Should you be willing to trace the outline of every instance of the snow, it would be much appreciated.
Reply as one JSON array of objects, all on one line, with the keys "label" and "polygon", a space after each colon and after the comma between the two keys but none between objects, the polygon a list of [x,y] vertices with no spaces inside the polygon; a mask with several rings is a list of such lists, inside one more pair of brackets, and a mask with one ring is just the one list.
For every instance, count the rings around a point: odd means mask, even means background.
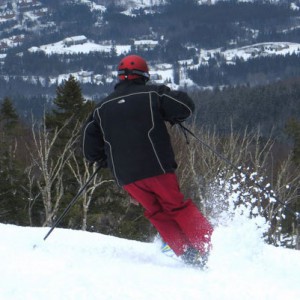
[{"label": "snow", "polygon": [[[189,68],[194,68],[202,64],[206,65],[211,57],[220,56],[224,57],[225,61],[232,64],[237,58],[245,60],[266,56],[273,56],[280,55],[282,56],[300,53],[300,43],[282,42],[267,42],[265,43],[260,43],[249,45],[243,47],[224,50],[218,49],[199,49],[199,65],[193,65],[193,61],[189,59],[180,62],[181,64],[186,63]],[[58,42],[37,47],[32,47],[27,50],[31,52],[43,51],[46,55],[59,54],[87,54],[91,52],[111,52],[114,48],[116,51],[118,56],[123,54],[127,54],[131,52],[131,45],[114,45],[109,41],[98,44],[88,40],[83,36],[76,36],[74,37],[70,37]],[[152,47],[158,44],[158,41],[152,40],[135,40],[134,45],[145,45],[151,48]],[[74,45],[70,45],[68,42],[72,40],[74,41]],[[155,65],[158,70],[160,65]],[[1,41],[8,42],[3,40]]]},{"label": "snow", "polygon": [[[198,0],[198,3],[201,4],[208,4],[206,3],[216,4],[218,2],[224,1],[222,2],[231,1],[229,0]],[[237,2],[253,2],[258,0],[237,0]],[[272,3],[277,3],[283,0],[270,0],[267,2]]]},{"label": "snow", "polygon": [[261,57],[280,55],[282,56],[295,54],[299,54],[300,50],[300,43],[282,42],[267,42],[263,43],[260,43],[249,45],[243,47],[230,49],[222,51],[221,49],[212,49],[208,50],[202,49],[200,51],[200,62],[204,63],[208,61],[208,59],[217,55],[221,55],[225,59],[227,63],[232,63],[236,58],[242,59],[245,61],[251,59]]},{"label": "snow", "polygon": [[298,7],[295,3],[291,3],[290,7],[292,11],[293,10],[298,11],[299,9],[299,5]]},{"label": "snow", "polygon": [[[131,45],[116,45],[108,44],[104,45],[95,43],[91,41],[84,41],[83,38],[85,36],[81,36],[82,40],[81,44],[79,35],[74,37],[70,37],[65,39],[65,40],[50,44],[39,46],[41,47],[32,47],[27,50],[31,52],[42,51],[47,55],[58,54],[87,54],[91,52],[111,52],[114,47],[118,55],[128,53],[131,49]],[[74,42],[79,44],[69,45],[65,44],[70,40],[74,40]]]},{"label": "snow", "polygon": [[99,5],[92,1],[86,0],[81,0],[81,2],[86,4],[89,5],[89,6],[93,12],[94,10],[98,11],[96,10],[103,12],[107,11],[106,10],[106,7],[102,5]]},{"label": "snow", "polygon": [[[153,82],[159,84],[165,84],[177,90],[179,86],[184,87],[198,87],[188,76],[187,70],[197,68],[203,65],[207,65],[210,59],[221,57],[228,64],[235,64],[237,59],[241,59],[244,61],[260,57],[299,54],[300,50],[300,43],[280,42],[267,42],[248,45],[243,47],[228,49],[196,49],[198,53],[199,63],[194,63],[191,58],[179,61],[180,66],[179,75],[179,83],[174,83],[174,67],[170,64],[150,63],[150,72]],[[87,54],[93,52],[103,52],[110,53],[115,49],[117,56],[130,54],[132,50],[132,45],[125,45],[115,44],[111,41],[103,41],[99,44],[87,39],[85,36],[74,36],[72,37],[67,37],[63,40],[50,44],[32,47],[27,50],[32,53],[41,51],[50,56],[54,54],[61,55],[66,54],[73,55]],[[135,40],[134,44],[139,47],[150,49],[159,43],[157,40],[140,39],[142,40]],[[82,83],[89,82],[97,84],[101,84],[103,81],[94,80],[94,77],[102,74],[94,74],[88,78],[86,76],[83,82],[80,74],[76,73],[89,70],[78,70],[73,76]],[[60,74],[54,81],[50,80],[54,84],[61,83],[61,78],[65,79],[71,74]],[[106,74],[108,80],[117,75],[115,72]]]},{"label": "snow", "polygon": [[239,213],[231,218],[224,214],[213,234],[213,246],[207,270],[203,271],[185,266],[180,260],[166,256],[160,250],[160,242],[157,240],[147,243],[107,236],[103,234],[56,228],[46,241],[42,240],[50,228],[34,228],[0,224],[0,255],[1,259],[0,270],[1,277],[0,286],[0,300],[29,300],[103,299],[119,300],[188,299],[230,300],[265,299],[300,299],[299,277],[300,273],[300,251],[266,245],[261,237],[265,226],[263,219],[250,219]]}]

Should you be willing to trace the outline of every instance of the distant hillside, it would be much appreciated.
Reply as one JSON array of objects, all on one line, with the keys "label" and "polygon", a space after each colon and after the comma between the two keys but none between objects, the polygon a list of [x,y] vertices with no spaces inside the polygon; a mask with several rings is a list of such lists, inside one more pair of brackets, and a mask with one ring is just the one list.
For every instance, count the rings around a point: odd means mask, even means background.
[{"label": "distant hillside", "polygon": [[167,84],[175,88],[198,89],[242,84],[255,85],[268,84],[275,81],[299,75],[300,23],[299,1],[235,1],[151,0],[135,1],[39,0],[15,1],[0,1],[0,97],[10,96],[16,99],[38,97],[52,98],[58,85],[72,73],[81,82],[84,95],[89,98],[98,99],[110,91],[116,81],[115,67],[124,55],[133,52],[143,56],[149,63],[153,82]]},{"label": "distant hillside", "polygon": [[257,132],[258,128],[262,139],[272,137],[279,142],[287,144],[288,138],[286,128],[288,121],[294,119],[300,121],[300,77],[278,82],[267,85],[251,87],[247,86],[231,87],[220,89],[202,91],[192,94],[197,106],[197,120],[198,124],[215,131],[222,135],[226,135],[233,131],[243,134],[244,130],[251,132]]}]

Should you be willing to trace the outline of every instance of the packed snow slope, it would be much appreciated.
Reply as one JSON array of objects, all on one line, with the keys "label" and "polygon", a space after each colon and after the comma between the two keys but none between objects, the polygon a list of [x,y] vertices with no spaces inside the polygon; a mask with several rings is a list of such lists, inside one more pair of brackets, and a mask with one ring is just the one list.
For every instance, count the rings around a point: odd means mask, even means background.
[{"label": "packed snow slope", "polygon": [[242,216],[236,216],[230,222],[216,228],[213,237],[213,248],[207,270],[203,271],[184,266],[182,262],[160,253],[160,242],[145,243],[92,233],[56,228],[45,242],[43,238],[50,228],[29,228],[0,224],[0,255],[1,259],[0,270],[0,300],[45,300],[49,299],[62,300],[74,299],[78,300],[109,299],[124,300],[128,299],[149,300],[189,300],[236,299],[240,300],[273,299],[300,299],[300,251],[278,248],[265,244],[261,237],[263,224],[254,220],[250,220]]}]

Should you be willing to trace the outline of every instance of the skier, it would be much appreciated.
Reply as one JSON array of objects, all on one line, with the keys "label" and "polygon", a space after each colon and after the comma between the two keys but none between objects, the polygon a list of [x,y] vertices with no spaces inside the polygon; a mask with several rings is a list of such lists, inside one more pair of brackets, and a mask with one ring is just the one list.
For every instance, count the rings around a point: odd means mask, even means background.
[{"label": "skier", "polygon": [[209,223],[196,206],[191,199],[186,200],[180,190],[175,172],[177,166],[165,121],[174,124],[182,122],[192,115],[194,108],[194,103],[186,93],[179,91],[173,91],[165,85],[145,85],[150,77],[148,66],[144,59],[136,55],[129,55],[122,59],[118,66],[118,74],[119,82],[115,85],[115,90],[98,104],[88,119],[83,130],[83,152],[85,159],[91,163],[99,163],[110,168],[118,184],[138,203],[142,205],[145,210],[144,215],[154,226],[164,240],[172,249],[187,264],[203,267],[206,263],[211,245],[210,241],[213,230]]}]

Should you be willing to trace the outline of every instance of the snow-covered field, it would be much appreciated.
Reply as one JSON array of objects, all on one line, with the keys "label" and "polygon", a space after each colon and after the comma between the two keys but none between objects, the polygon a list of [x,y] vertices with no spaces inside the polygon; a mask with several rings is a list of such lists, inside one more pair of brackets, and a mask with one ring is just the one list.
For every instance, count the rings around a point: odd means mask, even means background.
[{"label": "snow-covered field", "polygon": [[130,45],[119,45],[113,46],[112,44],[104,45],[97,44],[93,42],[88,41],[84,42],[81,44],[66,46],[63,40],[58,42],[38,47],[33,47],[29,49],[30,52],[41,51],[42,51],[48,55],[55,54],[86,54],[92,52],[111,52],[114,46],[118,55],[125,54],[123,53],[128,53],[130,51],[131,47]]},{"label": "snow-covered field", "polygon": [[213,248],[207,270],[203,271],[184,266],[181,261],[166,256],[160,252],[160,244],[157,240],[152,243],[145,243],[92,233],[56,228],[45,242],[43,238],[50,228],[29,228],[0,224],[0,275],[0,300],[33,300],[104,299],[121,300],[132,299],[197,300],[228,299],[232,300],[281,299],[300,300],[300,251],[278,248],[265,244],[261,237],[264,225],[261,221],[250,220],[243,216],[238,215],[225,224],[216,228],[213,237]]},{"label": "snow-covered field", "polygon": [[[215,49],[201,49],[199,54],[200,64],[208,61],[212,56],[221,55],[228,62],[232,62],[233,59],[237,58],[246,60],[264,56],[286,55],[297,54],[300,52],[300,43],[280,42],[267,42],[265,43],[261,43],[225,50],[219,48]],[[131,51],[131,45],[113,45],[112,42],[108,41],[104,44],[98,44],[88,40],[83,36],[73,36],[75,37],[70,37],[52,44],[42,45],[38,47],[32,47],[27,50],[33,52],[41,51],[48,55],[57,54],[61,55],[64,54],[87,54],[91,52],[106,52],[108,53],[115,49],[117,55],[128,55]],[[139,44],[158,43],[158,41],[146,40],[139,40],[134,43]],[[66,44],[66,40],[78,40],[77,44],[71,45]]]},{"label": "snow-covered field", "polygon": [[[192,59],[179,61],[180,65],[183,66],[180,70],[180,75],[179,86],[187,86],[196,87],[196,84],[187,76],[187,69],[194,69],[207,64],[211,58],[221,56],[225,60],[227,64],[235,64],[236,59],[241,59],[245,61],[259,57],[274,56],[282,56],[296,54],[300,52],[300,43],[278,42],[271,43],[262,43],[250,45],[239,48],[224,50],[218,48],[208,50],[202,49],[198,50],[199,59],[199,63],[194,64]],[[131,53],[131,45],[114,45],[108,41],[101,45],[88,40],[85,36],[74,36],[58,42],[37,47],[32,47],[27,51],[34,52],[42,51],[48,55],[59,54],[87,54],[91,52],[110,52],[114,49],[118,55],[126,55]],[[176,89],[179,87],[174,83],[174,74],[173,65],[169,64],[150,64],[150,73],[152,81],[158,84],[168,84],[171,88]],[[103,79],[103,74],[96,74],[83,70],[72,73],[72,74],[79,82],[84,83],[90,82],[98,85],[103,84],[103,80],[109,81],[113,80],[112,76],[117,76],[116,72],[113,71],[109,74],[105,74]],[[50,80],[51,84],[61,84],[63,80],[67,80],[70,74],[62,74]],[[142,44],[152,43],[157,41],[140,40],[135,42]],[[68,40],[77,40],[78,44],[69,45]],[[23,80],[33,81],[33,78],[26,79],[24,76]],[[42,84],[46,79],[40,78],[39,80]]]}]

